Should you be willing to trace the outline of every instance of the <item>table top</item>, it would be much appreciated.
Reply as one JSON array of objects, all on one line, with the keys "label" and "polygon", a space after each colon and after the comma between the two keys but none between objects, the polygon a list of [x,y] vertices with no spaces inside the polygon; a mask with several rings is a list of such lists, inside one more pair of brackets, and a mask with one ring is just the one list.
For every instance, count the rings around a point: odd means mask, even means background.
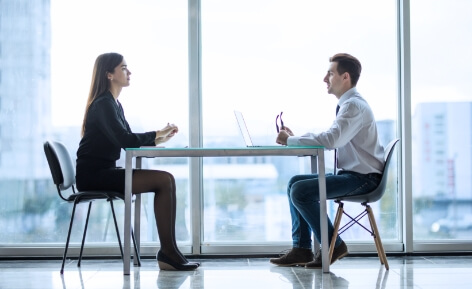
[{"label": "table top", "polygon": [[207,147],[199,148],[177,148],[155,147],[151,147],[130,148],[126,148],[126,153],[135,156],[151,157],[162,156],[184,156],[191,157],[214,156],[266,156],[270,155],[277,156],[295,156],[293,155],[307,156],[318,155],[320,150],[324,150],[324,147],[320,146],[269,146],[247,147],[208,148]]}]

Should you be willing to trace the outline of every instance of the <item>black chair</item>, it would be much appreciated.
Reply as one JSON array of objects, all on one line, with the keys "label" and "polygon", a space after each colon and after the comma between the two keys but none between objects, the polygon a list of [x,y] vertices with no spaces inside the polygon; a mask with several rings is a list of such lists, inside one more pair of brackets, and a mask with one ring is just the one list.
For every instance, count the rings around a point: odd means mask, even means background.
[{"label": "black chair", "polygon": [[[62,143],[54,141],[46,141],[44,144],[44,150],[51,172],[54,184],[56,185],[58,193],[61,199],[69,203],[73,203],[73,207],[70,222],[62,263],[61,274],[63,274],[73,224],[76,206],[80,203],[88,203],[88,210],[82,240],[79,258],[76,266],[80,267],[86,234],[92,202],[98,200],[104,200],[109,201],[114,221],[117,236],[122,258],[123,258],[123,251],[115,213],[113,203],[114,200],[123,200],[124,195],[118,192],[110,191],[86,191],[78,192],[75,187],[75,169],[67,149]],[[135,255],[137,259],[137,265],[140,266],[140,258],[134,234],[132,229],[132,237],[134,244]],[[69,196],[64,196],[63,193],[71,188],[72,192]]]},{"label": "black chair", "polygon": [[[357,224],[366,230],[373,236],[378,254],[381,264],[385,265],[387,271],[389,267],[384,249],[381,240],[372,209],[369,204],[377,201],[381,199],[385,192],[388,178],[388,173],[390,168],[390,164],[394,149],[399,140],[400,139],[395,139],[389,143],[385,149],[384,158],[385,162],[381,181],[376,189],[366,194],[336,198],[335,202],[339,204],[334,223],[334,231],[330,245],[329,256],[329,260],[331,260],[337,236],[341,234],[351,227],[352,225]],[[345,212],[343,207],[344,205],[343,201],[360,203],[361,205],[365,207],[364,211],[355,217],[354,218]],[[370,224],[370,229],[358,222],[367,214]],[[339,228],[343,214],[349,217],[350,220],[346,224]]]}]

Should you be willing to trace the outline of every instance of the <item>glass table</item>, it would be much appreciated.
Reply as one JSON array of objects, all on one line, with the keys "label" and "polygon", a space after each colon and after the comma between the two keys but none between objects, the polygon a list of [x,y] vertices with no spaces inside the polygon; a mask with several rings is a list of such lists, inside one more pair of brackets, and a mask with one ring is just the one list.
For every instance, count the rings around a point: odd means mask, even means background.
[{"label": "glass table", "polygon": [[[130,275],[131,243],[131,239],[132,181],[133,158],[136,158],[136,168],[141,168],[141,162],[142,158],[170,157],[188,157],[193,158],[216,157],[239,157],[262,156],[294,156],[301,157],[309,156],[311,159],[311,172],[319,174],[320,205],[321,210],[320,214],[321,236],[323,270],[324,274],[329,272],[328,250],[327,221],[326,190],[326,185],[324,159],[324,147],[310,146],[264,146],[260,147],[230,148],[170,148],[152,147],[130,148],[126,148],[125,175],[125,201],[124,224],[124,254],[123,267],[124,275]],[[137,246],[139,252],[140,234],[140,213],[141,197],[138,193],[135,197],[135,206],[134,229]],[[138,258],[134,258],[136,263]]]}]

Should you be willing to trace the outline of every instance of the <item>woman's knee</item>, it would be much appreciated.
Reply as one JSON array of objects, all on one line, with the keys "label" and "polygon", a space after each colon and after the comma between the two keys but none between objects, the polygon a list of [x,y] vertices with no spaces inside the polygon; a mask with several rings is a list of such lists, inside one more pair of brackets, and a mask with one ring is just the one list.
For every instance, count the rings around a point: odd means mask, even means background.
[{"label": "woman's knee", "polygon": [[163,174],[164,172],[166,176],[169,180],[169,182],[174,183],[175,183],[175,179],[173,175],[174,174],[169,173],[171,172],[163,171]]},{"label": "woman's knee", "polygon": [[168,186],[172,188],[175,187],[175,180],[174,176],[170,173],[165,171],[160,171],[158,177],[158,183]]}]

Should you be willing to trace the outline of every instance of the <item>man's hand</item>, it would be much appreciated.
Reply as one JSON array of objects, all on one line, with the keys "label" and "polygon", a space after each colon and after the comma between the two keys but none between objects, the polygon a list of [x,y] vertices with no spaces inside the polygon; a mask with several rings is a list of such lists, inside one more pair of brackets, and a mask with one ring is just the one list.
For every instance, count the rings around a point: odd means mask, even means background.
[{"label": "man's hand", "polygon": [[293,133],[288,127],[284,126],[283,129],[280,130],[276,139],[276,143],[283,145],[287,145],[287,140],[289,136],[293,136],[294,135]]}]

